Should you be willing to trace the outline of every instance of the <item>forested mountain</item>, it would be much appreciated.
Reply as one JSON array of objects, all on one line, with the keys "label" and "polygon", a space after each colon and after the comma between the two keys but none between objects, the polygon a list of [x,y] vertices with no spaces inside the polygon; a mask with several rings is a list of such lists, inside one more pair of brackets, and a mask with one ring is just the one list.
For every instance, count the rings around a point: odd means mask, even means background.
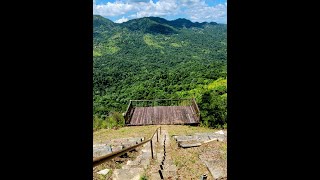
[{"label": "forested mountain", "polygon": [[218,24],[214,22],[206,23],[194,23],[186,19],[179,19],[171,21],[156,17],[148,17],[130,20],[120,24],[115,23],[101,16],[94,15],[93,20],[93,97],[94,95],[93,104],[95,119],[105,119],[105,124],[111,124],[115,121],[115,117],[124,112],[130,99],[186,98],[194,96],[198,102],[202,118],[202,124],[207,126],[218,127],[226,126],[226,122],[227,106],[226,102],[227,92],[226,84],[227,68],[227,28],[225,24]]}]

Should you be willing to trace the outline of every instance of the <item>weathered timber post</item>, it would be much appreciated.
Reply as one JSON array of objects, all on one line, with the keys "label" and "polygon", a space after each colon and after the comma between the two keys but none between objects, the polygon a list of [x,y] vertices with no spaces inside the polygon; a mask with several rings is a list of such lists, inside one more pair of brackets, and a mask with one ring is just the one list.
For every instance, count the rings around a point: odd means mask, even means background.
[{"label": "weathered timber post", "polygon": [[153,152],[152,139],[150,141],[151,145],[150,143],[151,147],[151,151],[152,159],[154,159]]},{"label": "weathered timber post", "polygon": [[158,128],[157,130],[157,143],[158,141]]}]

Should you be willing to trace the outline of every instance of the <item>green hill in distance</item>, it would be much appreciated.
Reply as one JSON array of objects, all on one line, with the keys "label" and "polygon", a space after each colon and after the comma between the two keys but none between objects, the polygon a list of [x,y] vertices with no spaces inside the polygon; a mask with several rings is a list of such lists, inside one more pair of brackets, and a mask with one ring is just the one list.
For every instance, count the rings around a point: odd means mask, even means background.
[{"label": "green hill in distance", "polygon": [[108,19],[94,14],[93,22],[93,99],[94,119],[105,119],[107,123],[105,125],[111,126],[116,123],[116,114],[125,112],[129,99],[150,99],[173,98],[184,98],[195,97],[200,108],[202,125],[213,127],[226,127],[226,120],[227,108],[226,104],[227,94],[226,80],[227,74],[227,25],[213,22],[194,23],[186,19],[178,19],[170,21],[157,17],[146,17],[132,20],[122,23],[115,23]]}]

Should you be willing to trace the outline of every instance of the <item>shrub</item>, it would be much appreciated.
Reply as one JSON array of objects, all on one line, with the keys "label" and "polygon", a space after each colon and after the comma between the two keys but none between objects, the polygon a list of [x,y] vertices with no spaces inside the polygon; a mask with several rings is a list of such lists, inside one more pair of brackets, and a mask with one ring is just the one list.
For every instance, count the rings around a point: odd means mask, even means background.
[{"label": "shrub", "polygon": [[121,127],[125,125],[125,121],[124,118],[121,113],[117,112],[111,112],[107,119],[108,124],[108,128]]},{"label": "shrub", "polygon": [[210,91],[204,92],[203,96],[202,97],[202,102],[199,104],[201,113],[202,121],[201,125],[208,127],[221,128],[227,123],[227,96],[226,94],[222,95],[218,94],[221,93],[214,90]]},{"label": "shrub", "polygon": [[93,121],[93,129],[94,131],[97,130],[104,128],[106,128],[106,121],[104,119],[97,117],[99,116],[94,116]]},{"label": "shrub", "polygon": [[125,125],[125,121],[124,118],[121,113],[117,112],[111,112],[108,117],[102,118],[101,116],[95,115],[93,119],[93,130],[96,131],[96,130],[110,128],[121,127]]}]

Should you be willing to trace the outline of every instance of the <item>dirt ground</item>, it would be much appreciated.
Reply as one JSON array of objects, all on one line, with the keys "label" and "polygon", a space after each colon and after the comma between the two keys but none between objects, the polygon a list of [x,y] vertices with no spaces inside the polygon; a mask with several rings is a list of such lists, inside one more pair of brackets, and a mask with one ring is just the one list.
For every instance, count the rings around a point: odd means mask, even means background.
[{"label": "dirt ground", "polygon": [[[217,160],[223,168],[227,168],[226,164],[227,158],[227,142],[219,142],[215,141],[205,144],[201,145],[200,147],[184,148],[180,148],[173,138],[172,138],[171,142],[172,154],[173,159],[177,168],[178,179],[200,179],[201,175],[207,174],[208,180],[213,179],[212,175],[204,163],[199,159],[199,155],[200,155],[209,151],[214,153],[210,153],[208,158]],[[222,155],[218,151],[223,151]]]},{"label": "dirt ground", "polygon": [[[103,163],[93,168],[93,180],[105,180],[110,178],[112,174],[112,169],[119,169],[124,165],[126,164],[128,160],[134,160],[139,153],[141,147],[138,147],[136,150],[129,152],[123,155],[124,156],[117,157],[109,161]],[[106,175],[97,174],[100,170],[107,169],[105,168],[110,169],[110,172]]]},{"label": "dirt ground", "polygon": [[[177,171],[178,179],[200,179],[201,175],[206,174],[209,180],[213,179],[212,175],[204,163],[199,159],[199,155],[209,151],[214,153],[208,154],[211,158],[215,159],[220,163],[222,167],[227,168],[227,142],[219,142],[215,141],[205,144],[204,144],[199,147],[188,148],[184,149],[179,147],[173,137],[175,135],[193,135],[194,133],[213,132],[220,130],[202,127],[193,126],[173,125],[162,125],[161,128],[168,130],[169,135],[171,141],[170,146],[172,154],[172,158],[174,162],[177,167]],[[107,129],[101,130],[94,132],[93,136],[93,140],[94,144],[98,144],[106,140],[121,138],[136,137],[143,137],[148,138],[151,136],[158,126],[132,126],[130,127],[126,127],[120,128],[116,130],[112,129]],[[100,165],[94,168],[94,180],[98,180],[107,179],[111,176],[112,172],[109,172],[107,176],[100,175],[96,173],[100,170],[107,168],[111,170],[121,168],[128,160],[132,160],[138,155],[138,151],[129,153],[127,158],[122,158],[118,157],[113,160]],[[218,180],[224,180],[228,178],[221,178]]]}]

